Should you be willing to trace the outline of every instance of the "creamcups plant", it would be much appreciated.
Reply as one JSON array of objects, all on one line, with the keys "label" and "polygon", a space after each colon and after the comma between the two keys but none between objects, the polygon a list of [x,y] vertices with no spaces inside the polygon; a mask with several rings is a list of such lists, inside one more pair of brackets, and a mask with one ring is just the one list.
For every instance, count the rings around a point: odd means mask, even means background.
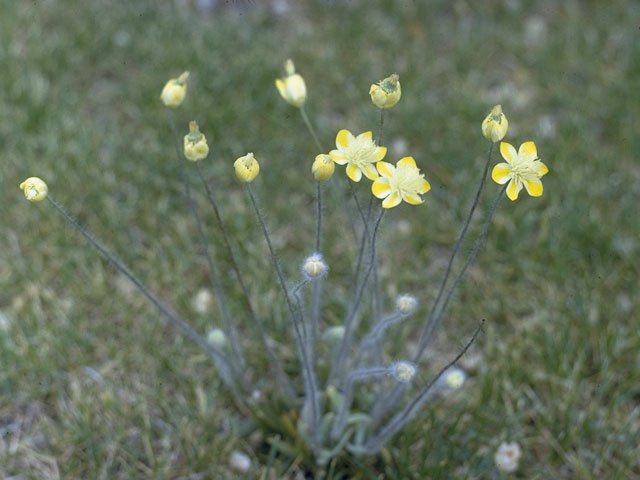
[{"label": "creamcups plant", "polygon": [[[346,129],[340,129],[335,138],[335,148],[327,154],[303,107],[307,92],[304,80],[295,71],[292,60],[286,62],[286,76],[275,81],[279,92],[288,103],[300,109],[305,124],[318,149],[308,180],[316,183],[316,232],[296,279],[287,278],[276,251],[252,184],[259,180],[260,164],[252,152],[236,159],[232,165],[260,225],[274,270],[274,281],[280,290],[297,356],[295,362],[282,355],[290,338],[276,339],[269,312],[258,312],[236,257],[236,245],[228,233],[216,199],[218,195],[202,173],[201,164],[211,157],[207,140],[193,121],[181,144],[174,120],[174,109],[184,101],[188,72],[167,82],[160,97],[168,109],[189,210],[194,218],[209,268],[211,285],[220,309],[206,335],[194,329],[141,282],[130,269],[79,224],[49,194],[45,181],[32,176],[19,185],[28,201],[36,202],[46,200],[102,255],[140,290],[178,331],[209,353],[219,374],[241,414],[251,416],[267,436],[274,435],[279,453],[297,457],[309,471],[321,470],[341,454],[374,455],[413,418],[427,400],[437,398],[432,392],[461,389],[467,376],[454,366],[480,333],[483,319],[463,347],[440,371],[433,372],[425,365],[423,355],[448,309],[456,289],[481,248],[502,194],[514,201],[523,187],[532,197],[543,195],[541,177],[548,172],[532,140],[522,144],[517,152],[508,142],[500,143],[500,152],[505,161],[494,166],[491,177],[501,186],[486,213],[481,230],[457,275],[451,279],[452,267],[481,198],[492,157],[493,145],[507,135],[508,121],[498,104],[482,123],[481,133],[489,140],[488,156],[470,209],[456,240],[434,300],[422,321],[413,319],[420,310],[417,294],[404,293],[395,299],[393,309],[385,313],[377,305],[383,296],[377,276],[378,249],[384,256],[389,246],[377,247],[385,213],[404,203],[409,208],[421,208],[431,187],[413,156],[402,157],[395,165],[384,161],[388,149],[381,144],[383,121],[375,140],[370,130],[356,136]],[[340,176],[346,182],[360,221],[360,247],[350,279],[351,297],[340,302],[327,302],[332,286],[341,281],[330,269],[331,264],[345,259],[328,259],[322,248],[322,185]],[[230,297],[207,242],[206,229],[190,191],[189,168],[197,171],[221,232],[223,253],[230,263],[241,294],[239,298]],[[407,352],[407,358],[390,358],[384,348],[385,331],[402,328],[421,330],[415,349]],[[397,104],[401,91],[397,74],[369,87],[372,101],[381,111]],[[240,325],[246,334],[259,342],[268,359],[267,366],[254,362],[238,332]],[[244,307],[247,321],[241,325],[231,314]],[[227,161],[231,175],[231,161],[216,153],[217,161]],[[345,311],[327,311],[340,304],[346,305]],[[330,325],[327,320],[342,317],[342,323]],[[361,196],[369,198],[369,207],[364,209]],[[334,175],[337,165],[346,169]],[[424,169],[428,159],[420,159]]]}]

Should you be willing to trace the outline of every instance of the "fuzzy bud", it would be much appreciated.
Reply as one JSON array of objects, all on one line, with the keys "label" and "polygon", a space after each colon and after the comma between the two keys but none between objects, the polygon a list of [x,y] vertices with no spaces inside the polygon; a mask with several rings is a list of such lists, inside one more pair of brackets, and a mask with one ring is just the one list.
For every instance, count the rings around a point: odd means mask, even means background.
[{"label": "fuzzy bud", "polygon": [[371,85],[369,93],[371,97],[372,102],[380,109],[393,107],[399,100],[401,96],[401,86],[399,81],[399,77],[396,73],[379,82]]},{"label": "fuzzy bud", "polygon": [[160,97],[165,106],[172,108],[177,108],[183,101],[187,91],[187,84],[186,82],[189,75],[189,71],[185,71],[177,78],[170,79],[165,85],[163,89]]},{"label": "fuzzy bud", "polygon": [[327,328],[325,332],[323,333],[322,338],[327,341],[340,341],[344,337],[345,329],[344,325],[338,325]]},{"label": "fuzzy bud", "polygon": [[305,259],[302,266],[302,272],[305,278],[309,280],[314,280],[318,278],[324,277],[328,271],[328,267],[323,258],[321,254],[315,253]]},{"label": "fuzzy bud", "polygon": [[48,193],[48,186],[41,178],[37,177],[30,177],[20,184],[20,189],[22,189],[27,200],[33,202],[39,202],[45,199]]},{"label": "fuzzy bud", "polygon": [[395,305],[396,311],[402,315],[408,315],[412,314],[416,310],[418,306],[418,302],[416,298],[409,294],[402,294],[397,297]]},{"label": "fuzzy bud", "polygon": [[466,373],[461,368],[452,367],[445,372],[441,377],[443,385],[448,389],[452,390],[456,390],[460,388],[464,383],[466,379]]},{"label": "fuzzy bud", "polygon": [[281,96],[290,104],[299,108],[303,106],[307,97],[305,81],[301,75],[295,73],[295,67],[292,60],[288,59],[285,63],[285,69],[286,77],[275,79],[275,84]]},{"label": "fuzzy bud", "polygon": [[206,137],[199,130],[198,122],[191,121],[189,125],[190,131],[184,138],[184,154],[187,159],[194,162],[204,159],[209,154],[209,149]]},{"label": "fuzzy bud", "polygon": [[391,366],[391,373],[397,381],[404,383],[408,383],[414,378],[416,371],[416,365],[412,363],[405,361],[400,361]]},{"label": "fuzzy bud", "polygon": [[225,334],[222,330],[218,328],[214,328],[209,331],[207,337],[207,341],[211,344],[220,348],[225,348],[227,340]]},{"label": "fuzzy bud", "polygon": [[520,446],[515,442],[507,443],[503,442],[499,447],[494,456],[494,460],[498,469],[506,473],[511,473],[517,470],[520,457],[521,457],[522,453]]},{"label": "fuzzy bud", "polygon": [[333,174],[335,170],[335,164],[330,155],[324,154],[320,154],[315,157],[315,160],[312,165],[312,173],[317,181],[326,181],[330,179]]},{"label": "fuzzy bud", "polygon": [[505,136],[507,132],[509,124],[507,118],[502,111],[502,106],[497,104],[487,116],[482,123],[482,133],[490,142],[497,142],[502,140]]},{"label": "fuzzy bud", "polygon": [[260,168],[258,163],[254,156],[254,154],[250,152],[244,156],[237,159],[234,163],[235,170],[237,178],[241,181],[247,183],[251,182],[256,178],[259,173]]},{"label": "fuzzy bud", "polygon": [[246,473],[250,470],[251,466],[251,459],[245,454],[241,452],[237,451],[233,451],[230,456],[229,462],[230,468],[239,473]]}]

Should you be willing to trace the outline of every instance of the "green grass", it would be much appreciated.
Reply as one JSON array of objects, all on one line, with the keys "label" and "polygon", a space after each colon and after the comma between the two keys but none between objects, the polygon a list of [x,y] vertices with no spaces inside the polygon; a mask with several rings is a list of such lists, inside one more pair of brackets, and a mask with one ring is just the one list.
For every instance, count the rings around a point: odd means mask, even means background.
[{"label": "green grass", "polygon": [[[510,142],[536,141],[541,159],[549,166],[543,198],[502,202],[480,257],[461,287],[437,340],[437,360],[424,366],[433,371],[456,353],[482,317],[488,320],[472,354],[480,359],[461,393],[428,404],[408,429],[396,436],[380,459],[344,465],[345,471],[391,478],[496,478],[492,455],[501,441],[513,439],[523,447],[517,478],[640,478],[640,352],[639,254],[640,142],[636,120],[640,105],[639,5],[635,2],[508,2],[306,1],[285,15],[276,15],[259,2],[235,2],[208,14],[153,2],[4,1],[0,24],[0,320],[0,477],[76,478],[229,478],[228,456],[235,448],[252,455],[254,470],[245,478],[293,477],[296,467],[284,456],[269,461],[265,439],[234,407],[206,356],[164,324],[158,313],[46,205],[26,203],[16,185],[32,174],[47,179],[51,194],[202,333],[212,326],[216,316],[195,313],[190,301],[199,289],[208,286],[206,264],[197,245],[197,231],[186,210],[165,113],[158,98],[164,82],[187,68],[192,71],[187,99],[176,115],[183,130],[194,117],[208,136],[213,151],[203,168],[214,184],[258,309],[270,316],[280,339],[287,338],[286,318],[256,221],[230,167],[234,158],[253,150],[263,166],[256,187],[286,272],[292,277],[312,247],[314,186],[308,169],[317,152],[298,114],[280,99],[272,82],[289,55],[308,83],[308,110],[328,150],[338,129],[376,130],[378,117],[367,95],[369,84],[397,71],[401,77],[403,98],[388,114],[384,136],[394,163],[405,144],[434,186],[424,206],[395,208],[385,220],[381,270],[387,307],[398,292],[411,291],[424,305],[411,327],[394,336],[390,351],[400,358],[417,331],[471,199],[487,148],[478,126],[493,104],[501,103],[511,123]],[[348,266],[357,249],[344,232],[344,204],[336,189],[330,193],[327,256],[332,268],[328,321],[337,323],[348,293]],[[200,189],[196,195],[207,225],[214,218]],[[243,320],[248,351],[258,342]],[[482,201],[485,210],[497,190],[491,182]],[[295,368],[293,349],[282,353]],[[239,288],[225,280],[235,299]]]}]

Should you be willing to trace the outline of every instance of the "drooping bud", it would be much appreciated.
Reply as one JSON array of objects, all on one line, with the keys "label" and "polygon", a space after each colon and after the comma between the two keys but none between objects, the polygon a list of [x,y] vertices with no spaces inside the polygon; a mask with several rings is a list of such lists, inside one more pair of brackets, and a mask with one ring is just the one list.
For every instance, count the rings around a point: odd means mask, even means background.
[{"label": "drooping bud", "polygon": [[507,132],[509,124],[506,116],[502,111],[501,105],[496,105],[483,121],[482,124],[482,133],[490,142],[497,142],[503,139]]},{"label": "drooping bud", "polygon": [[48,193],[48,186],[41,178],[37,177],[30,177],[20,184],[20,189],[22,189],[24,193],[26,199],[32,202],[39,202],[45,199]]},{"label": "drooping bud", "polygon": [[307,96],[305,81],[301,75],[295,73],[295,67],[291,59],[287,59],[285,63],[285,77],[276,79],[275,84],[281,96],[290,104],[298,108],[302,107],[306,100]]},{"label": "drooping bud", "polygon": [[165,106],[172,108],[176,108],[182,104],[187,91],[187,79],[189,75],[189,71],[185,71],[177,78],[172,78],[165,84],[160,97]]},{"label": "drooping bud", "polygon": [[252,152],[248,152],[245,156],[239,158],[234,162],[235,172],[237,177],[240,181],[248,183],[253,181],[259,173],[260,167]]},{"label": "drooping bud", "polygon": [[401,87],[398,75],[394,73],[377,84],[371,84],[369,93],[372,101],[378,108],[391,108],[398,102],[401,96]]},{"label": "drooping bud", "polygon": [[325,154],[321,154],[316,156],[314,161],[312,165],[312,173],[317,181],[326,181],[330,179],[333,174],[335,170],[335,164],[330,155]]}]

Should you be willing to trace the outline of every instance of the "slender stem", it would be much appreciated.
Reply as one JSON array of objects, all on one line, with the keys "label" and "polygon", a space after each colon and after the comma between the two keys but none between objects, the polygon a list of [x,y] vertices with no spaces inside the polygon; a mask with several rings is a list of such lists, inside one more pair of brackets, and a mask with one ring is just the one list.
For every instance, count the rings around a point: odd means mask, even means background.
[{"label": "slender stem", "polygon": [[246,188],[257,217],[263,232],[277,276],[288,306],[293,322],[299,349],[304,376],[306,378],[307,396],[311,397],[313,432],[315,438],[318,422],[319,424],[319,407],[317,395],[317,386],[314,373],[304,347],[304,341],[299,323],[301,320],[294,306],[280,265],[274,249],[263,217],[258,206],[250,184],[246,183]]},{"label": "slender stem", "polygon": [[[498,204],[506,189],[506,184],[498,193],[490,209],[486,219],[483,225],[481,233],[475,242],[473,248],[461,270],[455,279],[453,284],[449,290],[440,310],[434,318],[433,326],[427,333],[425,340],[425,348],[432,336],[440,322],[443,315],[447,309],[455,291],[459,283],[464,276],[469,266],[473,263],[487,233],[493,216],[496,210]],[[415,356],[418,361],[424,349]]]},{"label": "slender stem", "polygon": [[411,419],[418,409],[426,399],[427,394],[433,386],[443,374],[446,371],[458,362],[467,351],[476,339],[484,324],[484,318],[474,332],[471,338],[458,355],[443,368],[439,371],[437,375],[425,386],[418,393],[404,409],[393,417],[383,428],[366,443],[365,448],[371,453],[377,452],[382,444],[398,431]]},{"label": "slender stem", "polygon": [[343,375],[345,363],[353,332],[354,319],[357,312],[369,277],[374,266],[375,258],[375,244],[378,231],[383,217],[386,210],[382,208],[375,223],[371,240],[371,252],[369,265],[356,293],[344,323],[345,331],[338,356],[337,360],[333,363],[330,378],[330,382],[338,374]]},{"label": "slender stem", "polygon": [[295,393],[290,381],[284,371],[280,361],[273,348],[265,331],[261,321],[257,315],[252,302],[246,283],[236,260],[226,228],[223,222],[212,190],[205,178],[198,162],[196,165],[199,176],[204,186],[209,201],[214,211],[217,223],[222,233],[228,256],[248,307],[251,319],[258,331],[259,336],[268,356],[275,375],[282,387],[284,394],[291,403],[295,400]]},{"label": "slender stem", "polygon": [[324,151],[322,147],[321,143],[309,119],[304,106],[300,107],[300,112],[304,122],[313,138],[319,151],[322,152]]},{"label": "slender stem", "polygon": [[316,215],[316,225],[315,248],[316,252],[320,253],[320,249],[322,222],[322,189],[321,182],[317,181],[316,184],[316,208],[317,206]]},{"label": "slender stem", "polygon": [[[189,325],[170,310],[131,272],[128,267],[109,252],[82,226],[65,211],[62,206],[55,201],[50,195],[46,198],[62,216],[95,248],[130,281],[135,285],[138,289],[169,321],[171,325],[179,330],[195,343],[207,351],[212,357],[216,358],[231,371],[236,379],[240,380],[243,386],[247,387],[246,382],[241,373],[237,371],[237,366],[230,362],[221,350],[216,346],[208,342]],[[236,392],[236,387],[233,383],[226,386],[234,393]],[[244,405],[241,397],[239,402]]]},{"label": "slender stem", "polygon": [[376,141],[377,145],[381,145],[382,139],[382,134],[384,122],[384,114],[385,110],[384,109],[380,109],[380,116],[379,129],[377,139]]},{"label": "slender stem", "polygon": [[450,275],[454,261],[458,253],[470,224],[475,211],[479,203],[479,200],[485,184],[494,144],[491,142],[480,183],[477,190],[469,213],[455,243],[447,265],[446,271],[440,284],[438,292],[430,310],[427,318],[420,338],[418,352],[414,360],[415,362],[422,354],[428,341],[427,336],[432,327],[438,306],[444,292],[445,287]]},{"label": "slender stem", "polygon": [[227,300],[223,290],[222,285],[218,271],[211,256],[202,221],[195,202],[191,193],[191,188],[187,173],[184,167],[186,161],[180,151],[179,142],[179,137],[175,123],[173,111],[169,111],[168,114],[170,123],[174,136],[174,143],[176,156],[180,166],[180,173],[184,188],[185,196],[187,199],[188,207],[195,219],[197,226],[201,243],[208,265],[212,287],[218,299],[219,307],[225,323],[226,329],[229,334],[231,341],[232,350],[238,361],[241,369],[245,368],[245,362],[242,350],[239,343],[237,331],[232,321],[227,305]]}]

